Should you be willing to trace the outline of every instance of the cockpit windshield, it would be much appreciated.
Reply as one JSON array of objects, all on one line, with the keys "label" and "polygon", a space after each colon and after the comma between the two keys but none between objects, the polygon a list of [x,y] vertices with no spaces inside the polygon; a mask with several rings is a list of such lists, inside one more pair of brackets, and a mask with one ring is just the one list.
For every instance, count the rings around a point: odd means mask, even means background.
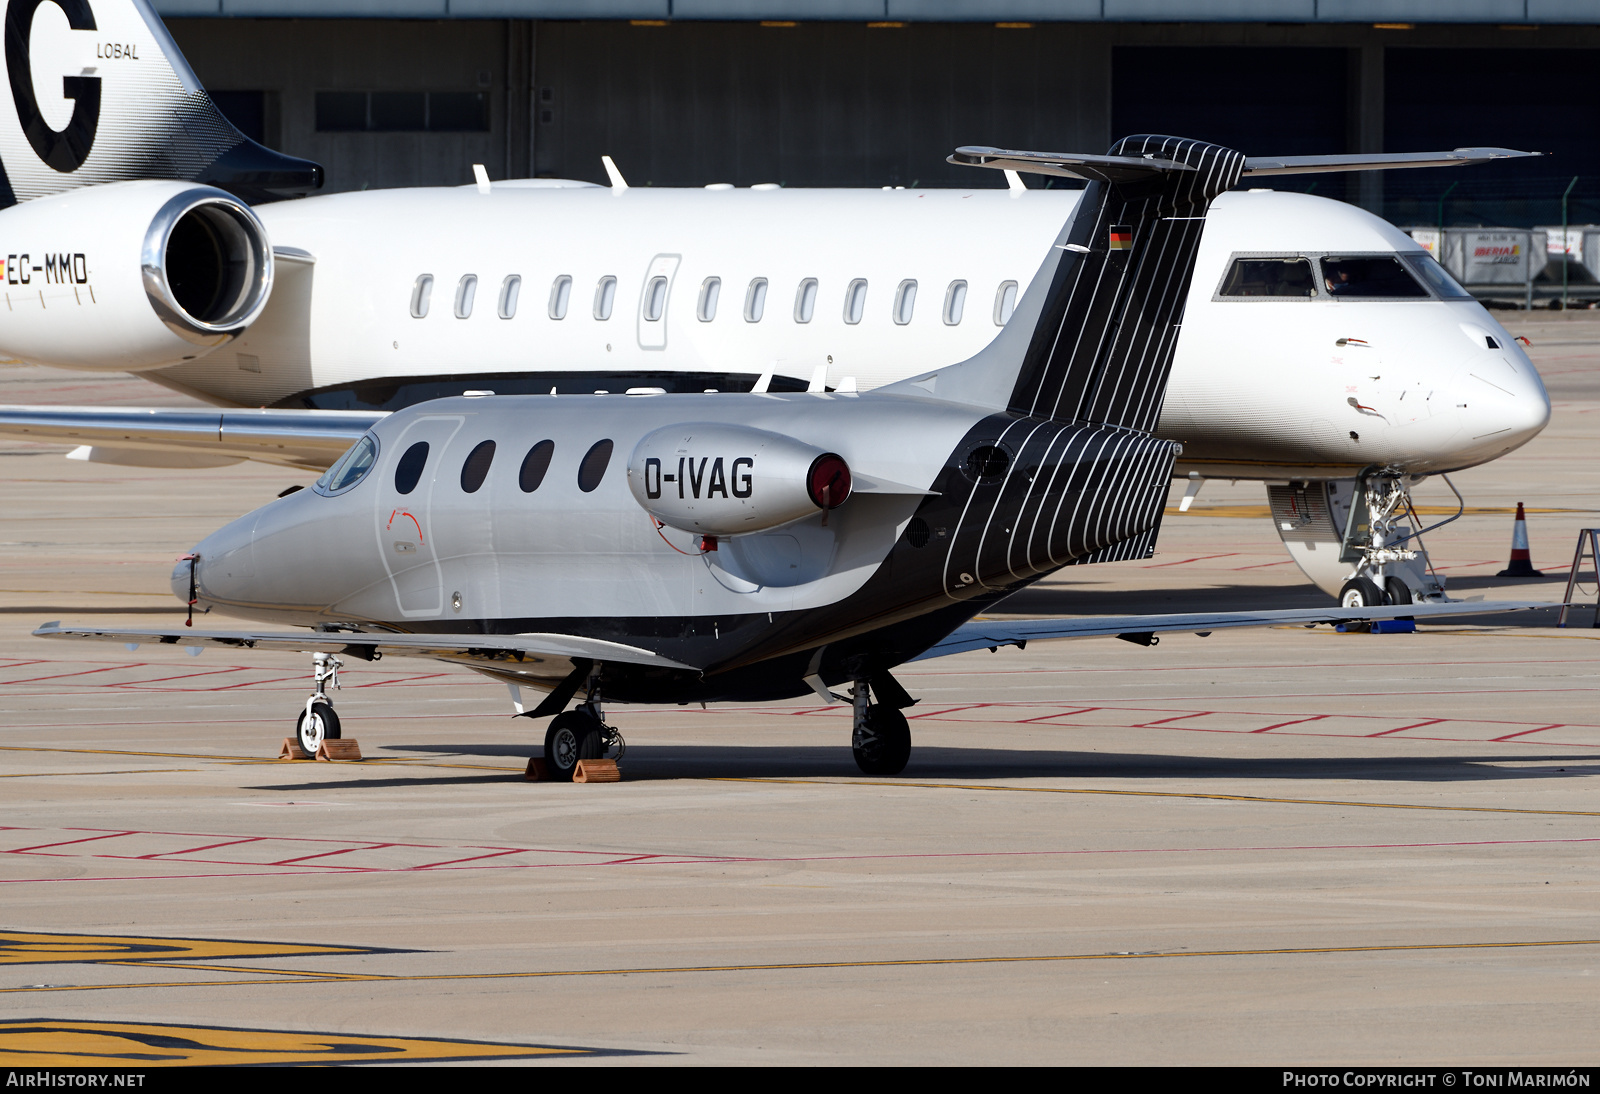
[{"label": "cockpit windshield", "polygon": [[351,488],[364,478],[374,465],[377,453],[377,442],[370,433],[358,441],[316,481],[313,488],[319,494],[332,495]]},{"label": "cockpit windshield", "polygon": [[1325,256],[1321,261],[1324,285],[1328,293],[1335,298],[1360,299],[1383,299],[1428,298],[1428,291],[1397,257],[1380,256],[1347,257]]},{"label": "cockpit windshield", "polygon": [[1402,254],[1402,260],[1442,299],[1471,299],[1471,295],[1438,263],[1432,255],[1424,252]]}]

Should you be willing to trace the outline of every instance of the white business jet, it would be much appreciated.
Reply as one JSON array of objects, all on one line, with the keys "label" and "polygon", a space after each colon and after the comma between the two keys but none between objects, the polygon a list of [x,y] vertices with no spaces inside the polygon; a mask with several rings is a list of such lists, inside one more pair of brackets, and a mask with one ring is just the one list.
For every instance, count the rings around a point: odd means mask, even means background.
[{"label": "white business jet", "polygon": [[[1001,329],[1080,192],[1020,189],[961,191],[630,188],[610,163],[611,187],[555,180],[478,181],[474,186],[353,193],[270,203],[320,186],[320,169],[245,141],[217,113],[146,0],[55,0],[37,5],[20,57],[30,70],[0,82],[0,162],[5,168],[1,281],[0,353],[41,364],[130,371],[221,407],[271,408],[245,412],[0,407],[0,433],[79,441],[79,458],[195,468],[250,458],[323,469],[385,413],[431,398],[472,392],[581,394],[870,388],[971,357]],[[1207,476],[1267,480],[1277,528],[1298,563],[1323,588],[1369,602],[1442,593],[1401,522],[1414,479],[1492,460],[1538,434],[1550,410],[1536,371],[1513,339],[1402,232],[1352,206],[1302,195],[1252,191],[1223,194],[1210,214],[1191,283],[1159,433],[1186,446],[1175,472],[1195,491]],[[1406,167],[1466,162],[1449,154],[1387,163]],[[1301,170],[1286,160],[1247,172],[1253,176]],[[1014,170],[1044,170],[1039,162],[1017,158]]]}]

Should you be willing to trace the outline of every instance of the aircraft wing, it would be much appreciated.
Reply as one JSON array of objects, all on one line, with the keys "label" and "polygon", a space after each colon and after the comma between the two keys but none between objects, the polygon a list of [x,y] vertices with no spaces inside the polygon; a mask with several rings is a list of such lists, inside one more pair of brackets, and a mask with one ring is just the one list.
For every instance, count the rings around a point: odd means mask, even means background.
[{"label": "aircraft wing", "polygon": [[386,416],[384,412],[262,409],[76,407],[0,405],[0,436],[146,452],[176,452],[223,459],[249,459],[323,471],[380,419]]},{"label": "aircraft wing", "polygon": [[[517,666],[539,666],[552,661],[568,663],[569,668],[556,670],[562,677],[577,660],[602,660],[665,668],[689,669],[686,665],[639,647],[581,636],[550,633],[507,635],[469,634],[409,634],[380,632],[262,631],[234,631],[176,627],[168,629],[123,629],[61,626],[58,621],[42,625],[33,632],[35,637],[80,639],[122,643],[132,648],[148,643],[195,648],[214,647],[275,650],[286,652],[328,652],[374,661],[385,654],[461,661],[478,668],[476,661],[494,669],[493,674],[519,675]],[[530,674],[541,677],[550,675],[548,668]]]},{"label": "aircraft wing", "polygon": [[1030,641],[1064,638],[1123,637],[1146,644],[1157,634],[1171,632],[1206,632],[1228,628],[1286,625],[1311,625],[1410,618],[1426,620],[1561,606],[1544,602],[1478,602],[1424,603],[1367,608],[1338,607],[1111,617],[1082,617],[1014,620],[984,619],[967,622],[915,660],[921,660],[1005,645],[1023,646]]}]

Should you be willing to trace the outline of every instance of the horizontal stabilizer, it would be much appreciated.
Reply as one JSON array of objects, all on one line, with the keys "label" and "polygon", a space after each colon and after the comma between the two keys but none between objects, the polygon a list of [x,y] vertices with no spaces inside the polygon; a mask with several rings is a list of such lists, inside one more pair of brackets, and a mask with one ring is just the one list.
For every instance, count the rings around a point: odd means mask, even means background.
[{"label": "horizontal stabilizer", "polygon": [[1240,627],[1329,624],[1409,618],[1429,620],[1459,616],[1471,616],[1561,606],[1548,602],[1474,602],[1426,603],[1366,608],[1331,606],[1324,608],[1128,616],[1001,620],[976,620],[960,626],[941,642],[924,652],[917,660],[1039,640],[1157,634],[1167,632],[1201,632]]},{"label": "horizontal stabilizer", "polygon": [[1495,147],[1460,148],[1447,152],[1360,154],[1280,157],[1248,157],[1242,173],[1246,176],[1325,172],[1378,170],[1409,168],[1463,166],[1505,159],[1538,157],[1545,154]]},{"label": "horizontal stabilizer", "polygon": [[983,146],[962,146],[946,159],[952,164],[976,166],[1109,182],[1127,182],[1148,179],[1164,173],[1196,171],[1196,166],[1152,156],[1101,155],[1010,150]]}]

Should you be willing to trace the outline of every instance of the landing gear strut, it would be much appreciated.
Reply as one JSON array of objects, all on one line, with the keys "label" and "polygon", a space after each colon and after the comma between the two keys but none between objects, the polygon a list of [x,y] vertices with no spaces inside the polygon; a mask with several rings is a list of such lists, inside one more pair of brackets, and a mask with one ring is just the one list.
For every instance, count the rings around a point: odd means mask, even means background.
[{"label": "landing gear strut", "polygon": [[[864,774],[878,776],[899,774],[908,763],[911,751],[911,736],[907,719],[898,706],[888,702],[870,703],[869,680],[856,679],[851,693],[854,713],[852,740],[853,755],[859,768]],[[903,696],[903,690],[890,679],[889,685]],[[880,699],[887,698],[882,692],[888,689],[880,686]]]},{"label": "landing gear strut", "polygon": [[296,733],[300,747],[309,755],[315,756],[324,740],[341,740],[341,728],[339,719],[326,692],[340,689],[338,674],[344,663],[334,654],[319,652],[314,654],[314,689],[298,719]]}]

